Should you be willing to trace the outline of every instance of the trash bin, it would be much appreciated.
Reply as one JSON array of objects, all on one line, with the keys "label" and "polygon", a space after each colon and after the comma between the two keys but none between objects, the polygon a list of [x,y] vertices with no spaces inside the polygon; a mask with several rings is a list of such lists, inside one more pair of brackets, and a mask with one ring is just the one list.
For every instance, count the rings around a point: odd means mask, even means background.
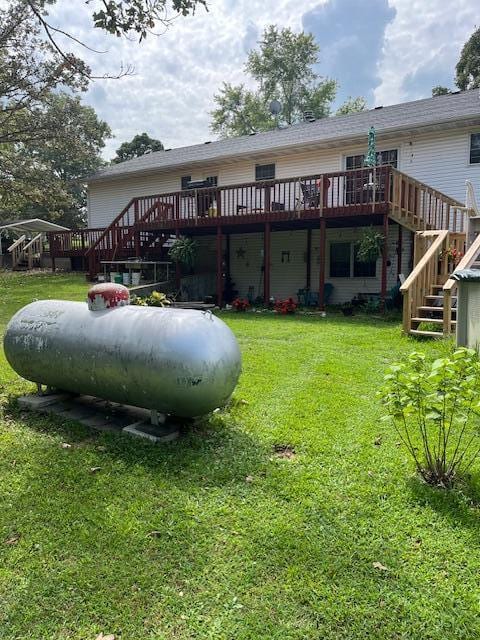
[{"label": "trash bin", "polygon": [[457,346],[463,346],[480,350],[480,269],[465,269],[452,274],[452,278],[458,282],[457,305]]}]

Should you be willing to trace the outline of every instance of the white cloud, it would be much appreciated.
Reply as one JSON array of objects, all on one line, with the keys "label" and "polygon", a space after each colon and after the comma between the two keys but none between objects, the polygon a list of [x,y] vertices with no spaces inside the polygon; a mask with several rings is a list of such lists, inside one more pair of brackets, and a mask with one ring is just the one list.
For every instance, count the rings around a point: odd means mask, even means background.
[{"label": "white cloud", "polygon": [[118,80],[96,81],[85,97],[85,101],[95,107],[98,115],[109,123],[116,138],[109,143],[104,156],[111,157],[120,143],[143,131],[162,140],[167,148],[203,142],[214,137],[209,130],[210,112],[213,106],[213,96],[224,81],[235,83],[249,82],[243,71],[247,51],[254,46],[265,26],[272,23],[301,30],[302,15],[319,4],[319,0],[214,0],[207,11],[200,7],[194,16],[175,20],[174,25],[159,37],[152,36],[140,43],[103,35],[101,31],[91,27],[90,8],[82,3],[70,3],[60,0],[52,14],[58,24],[97,49],[108,49],[109,53],[103,56],[76,49],[96,70],[114,72],[121,62],[135,65],[135,75]]},{"label": "white cloud", "polygon": [[[209,11],[199,8],[194,17],[178,18],[166,33],[140,43],[105,35],[101,30],[92,28],[91,14],[92,6],[79,1],[59,0],[53,9],[52,20],[95,48],[109,50],[105,56],[79,50],[96,71],[116,72],[121,62],[134,64],[136,75],[118,80],[96,81],[84,98],[110,125],[116,137],[108,145],[104,156],[111,157],[120,143],[144,131],[162,140],[167,148],[197,143],[214,138],[209,126],[214,94],[224,81],[235,83],[250,81],[242,72],[247,51],[253,47],[266,25],[289,26],[295,30],[313,29],[323,51],[318,72],[338,78],[347,96],[353,91],[348,87],[356,80],[355,93],[369,94],[374,90],[375,104],[389,104],[430,95],[431,87],[439,83],[453,85],[454,68],[463,44],[475,27],[479,0],[388,0],[392,11],[386,23],[383,50],[376,46],[371,52],[371,62],[352,45],[344,51],[355,74],[349,73],[344,61],[330,69],[327,62],[333,57],[333,47],[345,42],[371,48],[366,32],[373,19],[368,10],[357,12],[355,21],[351,19],[351,0],[212,0]],[[325,25],[315,30],[315,16],[331,14],[320,10],[324,4],[335,5],[338,42],[331,44]],[[368,70],[354,68],[363,62],[373,67]]]},{"label": "white cloud", "polygon": [[382,81],[375,91],[376,104],[391,104],[431,95],[431,88],[437,84],[445,84],[453,89],[454,69],[459,57],[462,46],[474,30],[478,14],[478,0],[391,0],[390,5],[396,9],[395,19],[387,26],[383,55],[379,65],[378,71]]}]

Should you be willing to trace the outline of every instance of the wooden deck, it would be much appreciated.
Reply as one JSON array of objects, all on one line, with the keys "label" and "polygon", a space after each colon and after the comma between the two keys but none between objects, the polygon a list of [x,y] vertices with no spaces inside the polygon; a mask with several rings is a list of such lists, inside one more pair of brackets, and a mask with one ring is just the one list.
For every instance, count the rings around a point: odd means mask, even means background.
[{"label": "wooden deck", "polygon": [[[64,257],[84,257],[91,278],[98,274],[100,261],[131,256],[154,255],[162,250],[162,246],[169,235],[208,233],[216,235],[218,259],[217,272],[221,273],[222,234],[262,229],[265,239],[265,255],[267,260],[271,229],[320,227],[321,245],[325,245],[325,230],[327,225],[340,224],[381,224],[387,238],[389,219],[412,231],[425,231],[437,229],[448,229],[453,232],[463,232],[465,212],[461,203],[389,166],[383,166],[266,181],[205,188],[144,196],[133,198],[106,229],[85,229],[49,234],[49,243],[52,260]],[[382,266],[382,292],[386,291],[386,246]],[[265,277],[265,297],[269,294],[268,273]],[[324,276],[320,269],[320,291]],[[221,296],[219,281],[218,288],[219,300]]]}]

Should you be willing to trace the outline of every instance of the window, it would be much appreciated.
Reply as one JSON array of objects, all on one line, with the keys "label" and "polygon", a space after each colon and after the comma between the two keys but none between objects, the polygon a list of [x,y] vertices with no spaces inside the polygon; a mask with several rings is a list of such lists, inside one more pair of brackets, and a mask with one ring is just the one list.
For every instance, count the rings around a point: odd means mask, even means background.
[{"label": "window", "polygon": [[210,177],[206,177],[205,180],[208,184],[208,186],[212,187],[216,187],[218,184],[218,176],[208,176]]},{"label": "window", "polygon": [[[392,150],[381,151],[376,153],[377,161],[377,165],[390,165],[397,169],[398,161],[398,152],[396,148]],[[346,159],[346,170],[354,169],[358,169],[363,167],[364,160],[364,156],[362,153],[361,155],[347,156]],[[480,146],[479,151],[480,153]]]},{"label": "window", "polygon": [[473,164],[480,163],[480,132],[475,134],[471,134],[470,139],[470,163]]},{"label": "window", "polygon": [[357,257],[358,248],[355,244],[354,247],[353,274],[354,277],[376,277],[376,261],[366,262],[359,261]]},{"label": "window", "polygon": [[188,189],[188,185],[191,180],[191,176],[189,175],[190,176],[185,176],[181,177],[181,191],[186,190]]},{"label": "window", "polygon": [[270,164],[266,165],[255,165],[255,181],[267,180],[271,180],[275,179],[275,164]]},{"label": "window", "polygon": [[365,278],[372,277],[376,277],[376,261],[366,263],[362,262],[357,259],[357,248],[356,243],[346,242],[332,242],[330,245],[330,277],[361,277]]},{"label": "window", "polygon": [[351,243],[340,242],[330,243],[330,277],[350,277],[351,259]]}]

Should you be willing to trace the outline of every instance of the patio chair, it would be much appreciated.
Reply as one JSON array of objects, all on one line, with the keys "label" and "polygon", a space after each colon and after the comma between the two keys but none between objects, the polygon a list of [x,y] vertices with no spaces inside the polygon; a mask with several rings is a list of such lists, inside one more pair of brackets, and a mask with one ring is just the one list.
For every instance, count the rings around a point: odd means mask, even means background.
[{"label": "patio chair", "polygon": [[[320,179],[312,183],[305,183],[300,180],[301,198],[297,198],[297,209],[304,208],[317,208],[320,206],[320,202],[322,191],[322,180]],[[326,207],[328,199],[328,190],[330,186],[330,181],[328,178],[324,178],[323,187],[323,206]]]}]

